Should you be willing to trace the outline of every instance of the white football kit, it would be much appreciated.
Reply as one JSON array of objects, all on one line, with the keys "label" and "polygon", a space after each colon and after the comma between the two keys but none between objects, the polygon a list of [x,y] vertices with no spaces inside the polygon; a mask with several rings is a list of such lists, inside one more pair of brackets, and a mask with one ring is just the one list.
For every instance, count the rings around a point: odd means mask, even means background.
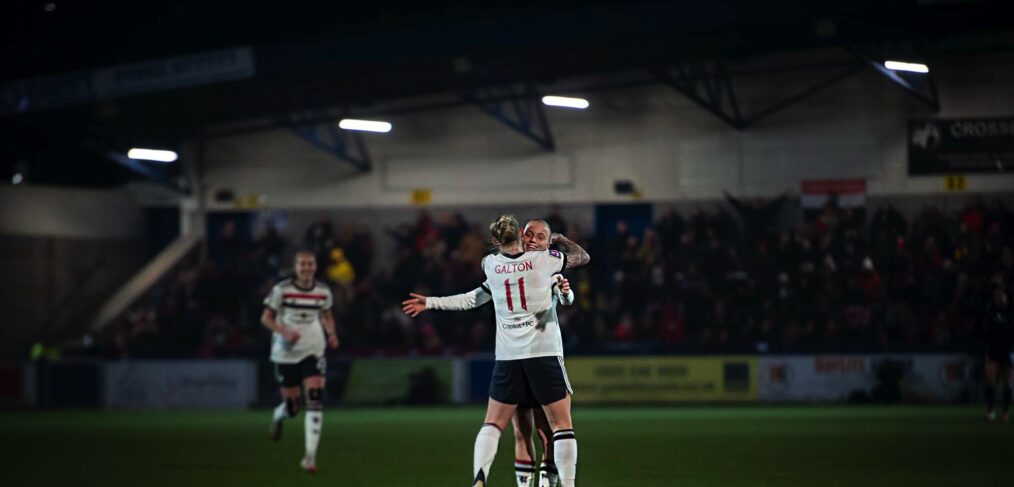
[{"label": "white football kit", "polygon": [[274,286],[264,301],[264,305],[276,312],[276,322],[300,334],[300,338],[294,343],[290,343],[277,333],[273,333],[271,355],[271,361],[277,363],[297,363],[310,356],[323,357],[326,345],[326,339],[321,318],[321,312],[331,309],[333,302],[332,294],[329,287],[316,280],[312,288],[300,288],[293,279],[287,279]]},{"label": "white football kit", "polygon": [[496,350],[495,355],[497,360],[511,360],[550,356],[563,356],[562,340],[553,296],[554,276],[565,268],[566,255],[554,250],[527,252],[511,256],[500,253],[488,255],[481,263],[487,280],[483,284],[491,294],[496,316]]},{"label": "white football kit", "polygon": [[[485,281],[482,286],[467,292],[450,296],[427,296],[426,301],[426,309],[459,310],[474,309],[492,300],[493,296]],[[563,356],[563,338],[559,332],[559,323],[556,318],[556,308],[558,303],[568,306],[574,303],[574,291],[565,292],[559,287],[557,278],[564,279],[562,274],[554,274],[551,278],[554,284],[552,301],[550,306],[553,310],[553,317],[541,316],[547,319],[547,328],[550,328],[549,322],[556,324],[557,333],[543,336],[537,342],[541,350],[545,350],[547,347],[542,346],[542,340],[551,339],[555,336],[557,343],[556,347],[549,347],[561,353],[549,353],[550,356],[556,355]],[[525,356],[547,356],[539,353]],[[511,297],[512,301],[515,297],[512,293]],[[525,296],[525,304],[527,304],[527,296]],[[501,359],[498,353],[497,360]]]}]

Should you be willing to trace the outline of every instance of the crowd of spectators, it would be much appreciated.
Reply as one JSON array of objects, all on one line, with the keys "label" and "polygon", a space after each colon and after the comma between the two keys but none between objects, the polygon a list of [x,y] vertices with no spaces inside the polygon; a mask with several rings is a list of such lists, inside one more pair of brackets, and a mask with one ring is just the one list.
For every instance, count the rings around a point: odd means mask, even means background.
[{"label": "crowd of spectators", "polygon": [[[554,210],[547,221],[592,252],[592,266],[567,272],[578,298],[574,306],[559,310],[567,353],[681,353],[901,351],[910,350],[966,350],[976,345],[980,316],[991,286],[1002,285],[1010,292],[1014,268],[1014,216],[1000,200],[971,199],[962,211],[949,215],[929,205],[908,218],[886,202],[870,209],[837,207],[833,200],[815,213],[788,226],[775,222],[786,197],[746,202],[727,194],[724,202],[686,214],[668,211],[642,232],[632,233],[625,222],[618,222],[613,239],[594,239]],[[375,236],[364,227],[318,219],[301,235],[283,235],[271,227],[254,241],[244,239],[230,223],[209,244],[210,258],[175,271],[118,321],[114,354],[136,356],[262,357],[267,355],[269,334],[259,323],[263,297],[287,271],[295,248],[310,248],[317,256],[319,278],[331,285],[335,298],[334,311],[344,353],[360,355],[440,355],[493,351],[493,332],[491,307],[468,312],[427,312],[412,320],[400,312],[400,303],[411,291],[436,296],[473,290],[483,279],[478,263],[489,248],[484,222],[469,222],[460,214],[433,215],[423,210],[415,221]],[[394,239],[394,255],[376,255],[375,239]],[[375,270],[377,258],[394,259],[390,269]]]},{"label": "crowd of spectators", "polygon": [[[772,210],[780,201],[747,205],[729,196],[731,213],[720,207],[710,213],[700,212],[685,218],[674,212],[665,215],[640,238],[628,234],[612,244],[610,257],[617,267],[611,287],[619,293],[597,292],[592,312],[583,318],[593,323],[590,339],[614,349],[622,342],[655,342],[663,348],[678,347],[688,351],[859,351],[967,349],[976,345],[982,311],[992,285],[1010,286],[1014,263],[1014,218],[999,199],[987,207],[979,198],[973,199],[961,213],[949,216],[932,207],[923,208],[910,222],[888,203],[874,209],[868,220],[861,209],[840,209],[831,204],[794,228],[779,229],[771,223]],[[733,224],[737,215],[746,225]]]}]

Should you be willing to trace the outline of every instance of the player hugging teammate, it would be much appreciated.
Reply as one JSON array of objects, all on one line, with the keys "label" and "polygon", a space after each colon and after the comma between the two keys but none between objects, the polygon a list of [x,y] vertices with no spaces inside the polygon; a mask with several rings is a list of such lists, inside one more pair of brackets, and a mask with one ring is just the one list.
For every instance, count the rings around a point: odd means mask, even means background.
[{"label": "player hugging teammate", "polygon": [[[562,340],[555,307],[557,303],[572,301],[568,284],[556,276],[561,271],[586,264],[589,260],[588,253],[561,235],[551,234],[548,224],[540,220],[529,222],[522,236],[517,220],[505,214],[490,225],[491,236],[497,252],[483,258],[482,267],[487,278],[480,288],[461,295],[438,298],[414,294],[403,303],[405,312],[413,317],[424,309],[469,310],[492,300],[496,314],[496,355],[485,420],[476,438],[473,460],[473,486],[485,487],[501,434],[508,421],[514,420],[517,462],[515,466],[519,486],[531,485],[533,447],[529,446],[532,417],[526,410],[518,414],[519,406],[527,404],[544,413],[551,430],[546,439],[552,438],[552,447],[544,447],[544,452],[554,452],[544,457],[542,485],[549,485],[554,462],[562,487],[574,486],[576,474],[577,444],[570,413],[571,390],[564,366]],[[564,253],[547,249],[550,242],[558,244]]]},{"label": "player hugging teammate", "polygon": [[329,286],[315,280],[316,264],[314,255],[308,251],[296,252],[294,263],[294,277],[278,282],[265,299],[261,321],[264,326],[273,332],[271,354],[283,401],[274,409],[270,430],[271,437],[275,442],[280,438],[283,421],[296,416],[299,410],[301,385],[305,402],[305,454],[299,465],[310,473],[316,472],[316,453],[322,429],[322,410],[326,371],[325,344],[335,350],[339,344],[331,311],[333,300]]}]

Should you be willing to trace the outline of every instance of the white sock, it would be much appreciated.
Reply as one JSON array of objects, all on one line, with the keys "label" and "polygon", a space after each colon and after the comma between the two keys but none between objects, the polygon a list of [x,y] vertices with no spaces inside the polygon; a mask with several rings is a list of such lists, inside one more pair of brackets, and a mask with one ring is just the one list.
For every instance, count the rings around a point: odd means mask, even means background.
[{"label": "white sock", "polygon": [[489,469],[495,457],[500,437],[502,432],[497,426],[487,423],[482,426],[477,436],[474,448],[473,465],[473,479],[481,479],[487,483]]},{"label": "white sock", "polygon": [[285,419],[288,415],[287,407],[285,401],[284,401],[276,407],[273,411],[273,420],[277,421]]},{"label": "white sock", "polygon": [[535,472],[534,465],[530,462],[515,460],[515,470],[518,487],[533,487],[534,473]]},{"label": "white sock", "polygon": [[576,438],[572,429],[554,431],[554,449],[555,463],[559,473],[560,485],[563,487],[572,487],[575,485],[577,457],[578,451]]},{"label": "white sock", "polygon": [[322,425],[322,411],[311,411],[309,410],[305,412],[305,440],[306,456],[314,460],[315,457],[321,433]]}]

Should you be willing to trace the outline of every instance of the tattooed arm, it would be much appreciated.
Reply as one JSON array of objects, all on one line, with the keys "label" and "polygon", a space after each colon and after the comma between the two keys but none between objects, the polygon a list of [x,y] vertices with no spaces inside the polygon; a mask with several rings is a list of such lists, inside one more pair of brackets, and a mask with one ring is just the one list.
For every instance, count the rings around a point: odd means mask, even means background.
[{"label": "tattooed arm", "polygon": [[553,233],[549,242],[557,244],[563,253],[567,255],[566,264],[566,268],[573,268],[580,267],[587,264],[590,260],[589,254],[579,245],[560,234]]}]

